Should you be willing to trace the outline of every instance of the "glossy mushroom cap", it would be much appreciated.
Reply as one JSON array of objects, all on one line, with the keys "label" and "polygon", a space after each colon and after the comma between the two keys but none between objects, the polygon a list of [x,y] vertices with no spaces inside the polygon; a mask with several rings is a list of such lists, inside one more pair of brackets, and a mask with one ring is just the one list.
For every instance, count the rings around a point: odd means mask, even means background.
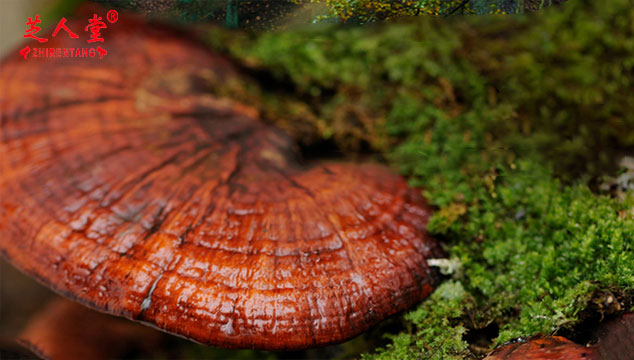
[{"label": "glossy mushroom cap", "polygon": [[502,346],[494,351],[483,360],[604,360],[598,357],[593,348],[589,348],[585,346],[577,344],[565,338],[558,336],[537,338],[527,341],[520,341]]},{"label": "glossy mushroom cap", "polygon": [[[523,360],[527,359],[538,360],[630,360],[634,358],[634,313],[629,313],[618,316],[603,323],[592,332],[591,341],[584,345],[575,343],[570,340],[559,336],[537,337],[524,341],[519,341],[501,346],[495,350],[483,360]],[[587,331],[592,329],[584,329]]]},{"label": "glossy mushroom cap", "polygon": [[[208,84],[223,82],[235,73],[229,62],[173,31],[125,19],[124,14],[103,33],[108,54],[103,58],[24,58],[15,52],[3,61],[0,76],[0,250],[13,264],[59,292],[99,310],[148,323],[199,342],[224,347],[248,347],[268,349],[294,349],[339,342],[358,334],[385,318],[422,300],[432,291],[436,276],[425,260],[443,255],[438,244],[425,233],[430,210],[420,191],[408,187],[404,179],[379,166],[333,163],[303,168],[297,161],[294,146],[286,135],[259,122],[246,107],[210,95]],[[85,35],[78,41],[61,33],[42,45],[30,41],[31,48],[88,46]],[[71,29],[84,27],[84,21],[66,23]]]}]

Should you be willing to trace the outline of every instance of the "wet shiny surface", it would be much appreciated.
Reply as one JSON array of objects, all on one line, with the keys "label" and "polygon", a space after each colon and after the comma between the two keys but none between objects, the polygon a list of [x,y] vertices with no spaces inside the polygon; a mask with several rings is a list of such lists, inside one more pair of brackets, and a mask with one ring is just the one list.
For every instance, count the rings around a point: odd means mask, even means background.
[{"label": "wet shiny surface", "polygon": [[556,336],[550,337],[538,338],[525,342],[518,342],[506,345],[495,350],[491,355],[487,356],[484,360],[580,360],[598,360],[603,358],[596,354],[595,348],[580,345],[562,337]]},{"label": "wet shiny surface", "polygon": [[[209,345],[271,349],[294,349],[339,342],[358,334],[381,320],[424,299],[432,290],[437,274],[427,266],[426,258],[443,256],[439,246],[425,233],[430,210],[419,191],[407,187],[405,180],[380,166],[333,163],[304,168],[297,163],[295,148],[287,136],[258,122],[250,108],[211,96],[207,84],[224,82],[234,70],[229,63],[173,31],[121,19],[103,34],[108,55],[103,59],[24,59],[16,52],[3,61],[0,73],[0,250],[13,264],[64,295],[101,310],[145,322]],[[43,44],[47,47],[76,47],[74,40],[59,36]]]}]

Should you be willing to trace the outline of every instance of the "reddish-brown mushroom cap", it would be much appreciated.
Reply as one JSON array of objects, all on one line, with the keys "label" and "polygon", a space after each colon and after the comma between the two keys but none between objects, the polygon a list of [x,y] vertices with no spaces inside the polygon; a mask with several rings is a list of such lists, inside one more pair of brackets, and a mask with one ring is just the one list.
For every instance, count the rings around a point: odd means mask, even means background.
[{"label": "reddish-brown mushroom cap", "polygon": [[541,360],[630,360],[634,358],[634,313],[621,315],[605,322],[592,332],[591,340],[587,345],[578,344],[560,336],[538,337],[524,341],[520,341],[501,346],[483,360],[522,360],[526,359]]},{"label": "reddish-brown mushroom cap", "polygon": [[[287,136],[258,122],[241,107],[208,94],[207,81],[221,82],[235,72],[228,62],[179,34],[135,21],[126,22],[123,15],[104,32],[105,58],[23,58],[16,52],[3,61],[0,73],[0,250],[13,264],[65,295],[100,310],[149,323],[203,343],[225,347],[249,347],[271,349],[293,349],[338,342],[354,336],[385,318],[427,297],[436,277],[425,260],[443,254],[435,241],[425,233],[430,210],[419,191],[409,188],[402,178],[379,166],[335,163],[304,168],[295,161],[296,153]],[[41,45],[29,43],[32,48],[78,47],[76,40],[58,36]],[[68,26],[82,27],[82,21]]]},{"label": "reddish-brown mushroom cap", "polygon": [[558,336],[537,338],[524,342],[516,342],[498,348],[483,360],[585,360],[599,360],[593,348],[589,348],[585,346],[577,344],[565,338]]}]

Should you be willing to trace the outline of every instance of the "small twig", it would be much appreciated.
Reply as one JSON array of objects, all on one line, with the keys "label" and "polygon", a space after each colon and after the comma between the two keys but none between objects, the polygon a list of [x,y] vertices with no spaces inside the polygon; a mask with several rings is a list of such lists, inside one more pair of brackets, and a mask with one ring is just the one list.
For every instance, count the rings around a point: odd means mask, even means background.
[{"label": "small twig", "polygon": [[453,14],[464,7],[468,4],[470,0],[463,0],[462,3],[457,6],[444,16],[449,16]]}]

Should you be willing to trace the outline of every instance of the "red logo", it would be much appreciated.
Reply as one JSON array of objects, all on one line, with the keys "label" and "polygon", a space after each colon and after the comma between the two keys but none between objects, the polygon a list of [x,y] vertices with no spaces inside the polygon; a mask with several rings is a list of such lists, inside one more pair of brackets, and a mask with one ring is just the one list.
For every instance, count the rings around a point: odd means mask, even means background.
[{"label": "red logo", "polygon": [[88,31],[90,28],[91,38],[87,42],[94,42],[98,41],[102,42],[105,40],[101,36],[100,32],[102,28],[107,28],[107,25],[103,22],[101,17],[97,17],[97,14],[94,14],[92,19],[89,19],[89,24],[84,29],[84,31]]},{"label": "red logo", "polygon": [[66,18],[62,18],[55,29],[52,35],[54,37],[56,36],[59,31],[59,30],[63,29],[64,30],[69,34],[70,38],[79,38],[79,36],[71,31],[65,24],[67,20]]},{"label": "red logo", "polygon": [[[98,55],[101,60],[108,52],[100,46],[93,48],[41,48],[33,48],[27,46],[18,52],[25,60],[29,57],[94,57]],[[88,25],[84,26],[84,31],[89,33],[90,36],[86,43],[100,42],[104,42],[101,31],[108,28],[107,24],[103,20],[98,14],[93,14],[92,18],[88,20]],[[42,28],[38,26],[42,21],[37,13],[35,19],[29,18],[25,24],[29,27],[25,32],[24,38],[30,38],[36,40],[40,43],[47,42],[49,39],[39,37],[36,35]],[[61,18],[51,36],[56,37],[63,29],[71,39],[77,39],[81,37],[68,27],[66,18]],[[106,16],[107,21],[112,24],[118,21],[118,14],[116,10],[109,10]]]},{"label": "red logo", "polygon": [[40,42],[41,43],[49,41],[47,40],[49,39],[40,38],[34,35],[36,33],[40,31],[42,29],[36,24],[41,23],[41,19],[40,21],[39,16],[37,13],[34,21],[31,17],[29,17],[27,22],[24,24],[31,27],[27,31],[26,29],[26,34],[23,36],[26,38],[31,38],[36,40]]},{"label": "red logo", "polygon": [[107,19],[110,23],[114,23],[118,21],[118,14],[116,10],[109,10],[107,14]]}]

